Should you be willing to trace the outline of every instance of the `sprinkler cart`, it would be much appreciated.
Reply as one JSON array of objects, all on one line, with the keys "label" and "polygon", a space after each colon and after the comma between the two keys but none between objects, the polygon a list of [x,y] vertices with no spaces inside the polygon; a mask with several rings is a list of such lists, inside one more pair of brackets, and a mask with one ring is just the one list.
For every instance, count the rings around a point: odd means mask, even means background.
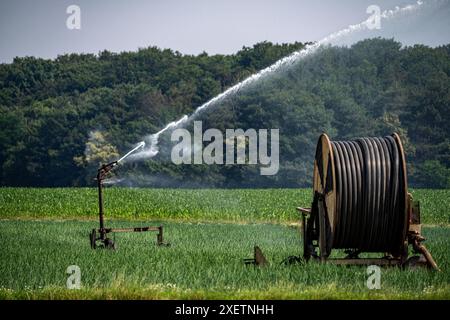
[{"label": "sprinkler cart", "polygon": [[153,231],[158,232],[156,245],[161,246],[169,246],[163,242],[163,225],[157,226],[136,227],[128,228],[106,228],[104,224],[103,192],[103,181],[110,171],[114,168],[124,159],[132,153],[140,148],[145,146],[145,142],[141,142],[140,144],[120,159],[107,164],[103,164],[98,170],[97,177],[96,176],[98,191],[99,217],[99,223],[100,225],[98,229],[93,228],[89,235],[91,248],[94,249],[98,248],[117,249],[116,242],[112,239],[108,238],[108,234],[127,232],[142,232]]}]

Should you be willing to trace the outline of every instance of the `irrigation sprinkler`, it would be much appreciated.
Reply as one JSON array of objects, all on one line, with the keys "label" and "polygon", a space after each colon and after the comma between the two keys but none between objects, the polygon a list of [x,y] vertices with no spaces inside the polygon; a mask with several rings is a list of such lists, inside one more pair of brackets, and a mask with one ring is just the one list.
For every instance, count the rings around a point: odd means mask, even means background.
[{"label": "irrigation sprinkler", "polygon": [[154,231],[158,232],[156,244],[159,246],[166,245],[163,240],[163,226],[151,226],[127,228],[106,228],[104,222],[103,190],[103,181],[111,170],[112,170],[123,160],[137,150],[145,146],[145,142],[141,142],[134,148],[118,160],[100,166],[98,170],[96,178],[97,182],[98,192],[99,218],[99,229],[94,228],[89,235],[90,243],[92,249],[101,248],[116,249],[116,245],[115,241],[108,237],[108,234],[127,232],[141,232]]},{"label": "irrigation sprinkler", "polygon": [[[296,208],[301,212],[303,243],[303,258],[307,261],[311,259],[336,264],[416,266],[426,266],[435,270],[440,270],[427,248],[421,243],[426,239],[421,235],[420,206],[419,201],[414,201],[407,188],[406,160],[400,137],[395,134],[381,138],[361,138],[349,141],[331,141],[325,133],[320,136],[317,146],[314,164],[313,197],[311,208]],[[343,258],[330,258],[332,249],[344,249],[347,256]],[[360,258],[359,254],[383,253],[383,257],[375,258],[368,257]],[[419,256],[408,257],[409,244]]]}]

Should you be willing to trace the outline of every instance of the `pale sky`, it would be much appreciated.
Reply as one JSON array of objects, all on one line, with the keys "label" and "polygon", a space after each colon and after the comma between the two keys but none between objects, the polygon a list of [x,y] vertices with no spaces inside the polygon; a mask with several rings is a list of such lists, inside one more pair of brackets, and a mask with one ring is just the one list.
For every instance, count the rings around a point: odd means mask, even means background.
[{"label": "pale sky", "polygon": [[[134,51],[141,47],[155,46],[177,50],[185,54],[197,54],[205,51],[210,54],[228,54],[236,52],[244,46],[251,46],[256,43],[265,40],[277,43],[300,41],[317,41],[331,33],[367,19],[366,7],[373,4],[377,5],[383,10],[415,3],[415,0],[325,0],[321,1],[289,0],[108,0],[0,0],[0,62],[11,62],[15,56],[34,56],[46,58],[55,58],[58,54],[71,53],[96,53],[105,49],[115,52]],[[435,10],[429,10],[415,27],[409,27],[402,31],[396,27],[385,34],[408,44],[420,43],[432,46],[450,43],[450,0],[422,0],[437,4]],[[73,3],[81,8],[81,30],[69,30],[66,26],[67,15],[66,8]]]}]

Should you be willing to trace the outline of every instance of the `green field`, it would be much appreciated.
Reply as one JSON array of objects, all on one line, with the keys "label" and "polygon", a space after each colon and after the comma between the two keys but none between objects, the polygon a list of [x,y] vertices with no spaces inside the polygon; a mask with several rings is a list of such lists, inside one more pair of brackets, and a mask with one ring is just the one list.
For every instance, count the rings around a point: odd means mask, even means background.
[{"label": "green field", "polygon": [[[414,190],[414,198],[421,200],[427,246],[443,271],[437,272],[422,269],[404,271],[397,268],[382,268],[381,290],[369,290],[366,286],[366,268],[323,265],[314,262],[303,265],[285,265],[281,263],[288,255],[301,255],[301,243],[295,206],[308,206],[310,189],[243,190],[106,189],[106,209],[109,217],[108,226],[124,226],[165,225],[165,239],[171,243],[170,247],[155,247],[155,233],[131,234],[118,234],[116,238],[119,248],[115,251],[89,249],[88,231],[97,226],[96,189],[24,189],[0,188],[0,298],[12,299],[107,298],[165,299],[169,298],[206,299],[344,299],[412,299],[450,299],[450,234],[448,209],[450,190]],[[254,244],[260,246],[270,262],[269,267],[259,268],[244,265],[241,259],[251,257]],[[68,265],[78,265],[81,270],[82,290],[66,290],[67,270]]]},{"label": "green field", "polygon": [[[131,188],[106,188],[105,193],[105,209],[108,217],[122,219],[160,219],[182,221],[266,222],[279,223],[289,223],[298,222],[299,216],[295,208],[299,206],[309,207],[312,199],[312,189],[153,189]],[[0,217],[5,218],[57,218],[84,219],[96,218],[98,214],[97,190],[93,188],[0,188]],[[422,223],[450,225],[450,190],[436,190],[419,189],[411,191],[415,200],[421,201]]]}]

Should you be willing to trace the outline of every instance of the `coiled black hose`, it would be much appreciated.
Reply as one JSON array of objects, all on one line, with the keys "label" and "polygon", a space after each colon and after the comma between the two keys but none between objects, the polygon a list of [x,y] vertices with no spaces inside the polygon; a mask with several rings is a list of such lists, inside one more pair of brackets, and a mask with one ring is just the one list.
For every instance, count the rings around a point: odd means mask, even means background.
[{"label": "coiled black hose", "polygon": [[406,222],[405,213],[406,182],[402,148],[393,136],[387,136],[382,138],[361,138],[350,141],[331,141],[335,169],[336,193],[336,209],[334,233],[332,243],[332,248],[352,248],[368,252],[400,252],[405,238]]}]

